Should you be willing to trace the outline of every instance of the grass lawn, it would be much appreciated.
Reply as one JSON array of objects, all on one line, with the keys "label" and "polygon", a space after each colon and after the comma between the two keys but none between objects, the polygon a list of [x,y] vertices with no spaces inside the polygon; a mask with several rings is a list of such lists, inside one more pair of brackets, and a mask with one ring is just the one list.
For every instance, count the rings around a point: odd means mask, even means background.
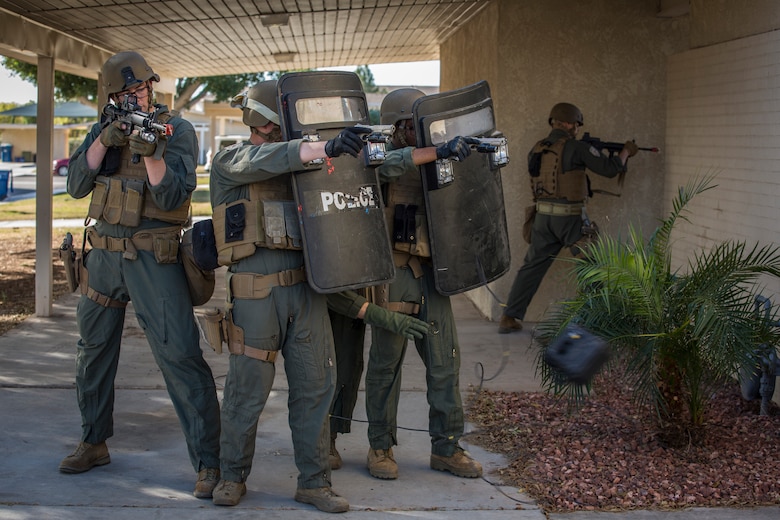
[{"label": "grass lawn", "polygon": [[[53,219],[83,219],[87,214],[90,198],[75,199],[67,194],[60,194],[53,197]],[[0,221],[19,220],[35,220],[36,208],[36,198],[31,198],[12,202],[0,204]],[[209,202],[196,202],[191,204],[193,216],[211,216],[212,210]],[[198,176],[198,186],[208,186],[208,176]]]}]

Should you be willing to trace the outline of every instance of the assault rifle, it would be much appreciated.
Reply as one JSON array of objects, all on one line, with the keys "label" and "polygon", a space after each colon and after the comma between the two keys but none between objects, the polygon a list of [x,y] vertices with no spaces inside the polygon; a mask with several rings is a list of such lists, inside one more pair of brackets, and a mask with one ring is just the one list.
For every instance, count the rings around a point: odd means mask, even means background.
[{"label": "assault rifle", "polygon": [[[599,150],[606,150],[610,157],[620,152],[624,147],[625,143],[615,142],[605,142],[596,137],[591,137],[589,132],[585,132],[581,140],[581,141],[585,142]],[[655,147],[638,147],[639,151],[660,152],[659,148]]]},{"label": "assault rifle", "polygon": [[[107,118],[105,125],[118,121],[125,123],[125,134],[129,135],[137,128],[139,137],[149,143],[157,143],[159,136],[171,136],[173,132],[173,125],[158,122],[158,117],[162,114],[168,112],[168,108],[163,105],[157,106],[151,114],[141,111],[139,106],[136,102],[137,98],[133,95],[128,95],[123,98],[119,105],[108,104],[103,108],[103,113]],[[134,154],[131,161],[135,164],[139,162],[139,154]]]}]

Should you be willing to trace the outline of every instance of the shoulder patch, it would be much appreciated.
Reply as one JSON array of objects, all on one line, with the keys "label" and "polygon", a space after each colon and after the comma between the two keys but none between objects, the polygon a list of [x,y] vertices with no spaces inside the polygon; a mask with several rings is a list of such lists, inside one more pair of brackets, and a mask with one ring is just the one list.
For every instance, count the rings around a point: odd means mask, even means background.
[{"label": "shoulder patch", "polygon": [[596,157],[600,157],[601,155],[600,151],[593,146],[590,146],[589,150],[592,155]]}]

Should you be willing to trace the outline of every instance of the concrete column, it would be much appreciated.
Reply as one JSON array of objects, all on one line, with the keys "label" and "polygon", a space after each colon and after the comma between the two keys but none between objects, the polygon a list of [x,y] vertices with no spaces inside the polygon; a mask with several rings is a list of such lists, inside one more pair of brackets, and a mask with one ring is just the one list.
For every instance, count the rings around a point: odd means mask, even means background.
[{"label": "concrete column", "polygon": [[36,169],[36,251],[35,300],[36,316],[49,317],[52,311],[53,277],[52,248],[53,187],[52,180],[52,157],[54,94],[54,58],[39,55],[37,72],[38,76],[37,148]]}]

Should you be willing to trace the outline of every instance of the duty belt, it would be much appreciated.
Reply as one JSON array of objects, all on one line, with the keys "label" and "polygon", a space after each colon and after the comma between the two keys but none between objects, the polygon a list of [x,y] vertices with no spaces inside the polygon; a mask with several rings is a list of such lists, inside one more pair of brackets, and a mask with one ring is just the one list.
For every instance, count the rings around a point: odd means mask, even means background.
[{"label": "duty belt", "polygon": [[171,240],[177,240],[181,229],[179,226],[152,229],[137,232],[131,238],[120,238],[108,236],[101,236],[93,226],[86,229],[86,236],[89,243],[94,249],[103,249],[114,252],[123,252],[126,259],[133,260],[137,259],[137,250],[154,251],[154,244],[156,238],[168,235]]},{"label": "duty belt", "polygon": [[584,203],[573,203],[569,204],[539,201],[536,204],[537,213],[547,215],[565,216],[580,215],[584,206]]},{"label": "duty belt", "polygon": [[230,293],[234,298],[243,299],[255,299],[262,298],[261,294],[267,289],[278,286],[291,286],[306,281],[306,276],[304,266],[297,269],[283,271],[266,275],[251,273],[234,273],[229,277],[230,281]]}]

